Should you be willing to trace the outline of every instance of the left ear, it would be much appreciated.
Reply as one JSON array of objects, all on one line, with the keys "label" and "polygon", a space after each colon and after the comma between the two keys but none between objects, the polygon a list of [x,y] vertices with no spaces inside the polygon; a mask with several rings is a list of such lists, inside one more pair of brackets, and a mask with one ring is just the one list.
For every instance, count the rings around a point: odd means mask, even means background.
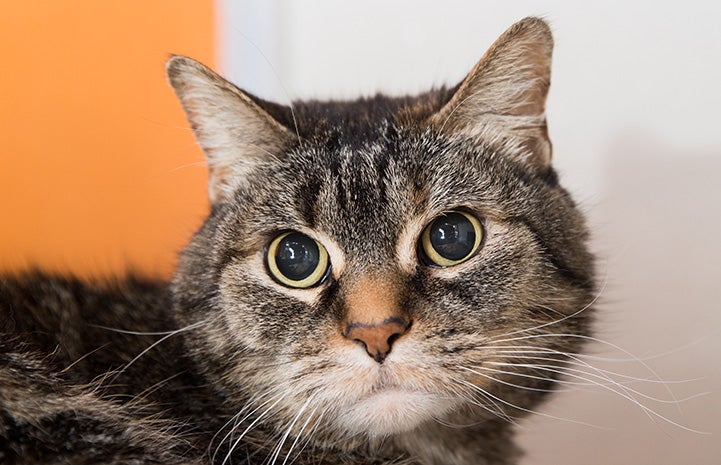
[{"label": "left ear", "polygon": [[512,138],[519,143],[523,153],[523,158],[540,165],[550,164],[552,150],[546,127],[545,104],[550,84],[553,38],[549,27],[543,20],[536,18],[527,18],[515,24],[496,41],[459,86],[449,101],[436,113],[430,117],[429,123],[439,131],[449,134],[461,134],[478,139],[500,137],[506,140]]}]

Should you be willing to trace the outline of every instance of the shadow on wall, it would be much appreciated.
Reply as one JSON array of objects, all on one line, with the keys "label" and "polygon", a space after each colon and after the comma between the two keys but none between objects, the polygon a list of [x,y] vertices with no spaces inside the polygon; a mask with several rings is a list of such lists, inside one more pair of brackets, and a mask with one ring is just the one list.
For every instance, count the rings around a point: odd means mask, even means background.
[{"label": "shadow on wall", "polygon": [[542,410],[546,414],[574,421],[537,417],[520,425],[523,444],[528,452],[525,463],[539,465],[631,463],[635,464],[717,464],[721,458],[721,443],[716,439],[721,432],[718,419],[721,412],[721,212],[721,148],[703,153],[687,153],[641,135],[623,135],[612,144],[607,159],[601,201],[589,211],[595,247],[599,255],[599,274],[605,282],[597,308],[597,337],[606,342],[589,345],[590,355],[614,359],[582,358],[594,367],[578,366],[574,376],[566,379],[577,384],[561,386],[561,390],[571,387],[573,392],[560,394]]}]

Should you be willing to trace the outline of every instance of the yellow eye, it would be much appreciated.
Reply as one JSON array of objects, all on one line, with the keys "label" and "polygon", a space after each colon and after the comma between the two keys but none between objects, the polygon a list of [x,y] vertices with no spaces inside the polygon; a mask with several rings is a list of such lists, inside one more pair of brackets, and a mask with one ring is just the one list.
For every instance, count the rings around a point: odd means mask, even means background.
[{"label": "yellow eye", "polygon": [[428,265],[438,267],[450,267],[464,262],[472,257],[479,249],[482,242],[484,232],[480,221],[472,215],[462,211],[452,211],[437,218],[426,227],[422,234],[419,249],[422,261]]},{"label": "yellow eye", "polygon": [[266,261],[269,273],[276,281],[286,286],[294,288],[309,288],[319,284],[326,278],[329,268],[329,261],[326,249],[318,242],[306,235],[298,232],[291,231],[282,233],[271,242],[266,253]]}]

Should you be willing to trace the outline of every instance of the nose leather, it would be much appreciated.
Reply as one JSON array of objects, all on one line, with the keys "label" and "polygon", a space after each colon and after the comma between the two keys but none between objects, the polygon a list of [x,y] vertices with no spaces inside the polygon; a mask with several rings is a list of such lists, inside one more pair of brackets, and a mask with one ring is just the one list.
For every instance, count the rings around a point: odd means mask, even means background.
[{"label": "nose leather", "polygon": [[408,323],[405,319],[398,317],[389,318],[378,324],[366,324],[357,322],[348,324],[344,335],[347,339],[359,342],[364,346],[369,356],[379,363],[382,363],[390,352],[393,344],[397,338],[406,333],[409,327]]}]

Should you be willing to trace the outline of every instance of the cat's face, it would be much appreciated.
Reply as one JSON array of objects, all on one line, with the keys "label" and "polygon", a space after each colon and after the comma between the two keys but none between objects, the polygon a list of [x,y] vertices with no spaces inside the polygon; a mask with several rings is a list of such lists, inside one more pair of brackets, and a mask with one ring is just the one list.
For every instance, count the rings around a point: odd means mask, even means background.
[{"label": "cat's face", "polygon": [[[213,212],[184,254],[174,283],[180,322],[195,326],[187,333],[189,345],[228,400],[229,412],[295,435],[306,429],[331,438],[396,435],[436,421],[462,424],[494,417],[517,416],[535,403],[540,392],[549,387],[553,372],[537,373],[525,366],[527,357],[545,358],[548,366],[558,365],[564,352],[576,352],[579,340],[562,334],[584,334],[593,285],[583,219],[549,167],[550,148],[532,95],[545,99],[547,62],[539,62],[534,44],[550,53],[550,38],[543,23],[527,21],[504,35],[455,93],[433,105],[431,96],[404,102],[387,100],[339,104],[297,105],[298,127],[268,115],[274,112],[188,59],[176,58],[170,65],[170,76],[210,161]],[[506,59],[527,65],[514,68],[528,84],[525,93],[495,87],[493,73],[506,65]],[[507,99],[507,107],[488,113],[499,98]],[[531,51],[519,58],[518,47]]]}]

